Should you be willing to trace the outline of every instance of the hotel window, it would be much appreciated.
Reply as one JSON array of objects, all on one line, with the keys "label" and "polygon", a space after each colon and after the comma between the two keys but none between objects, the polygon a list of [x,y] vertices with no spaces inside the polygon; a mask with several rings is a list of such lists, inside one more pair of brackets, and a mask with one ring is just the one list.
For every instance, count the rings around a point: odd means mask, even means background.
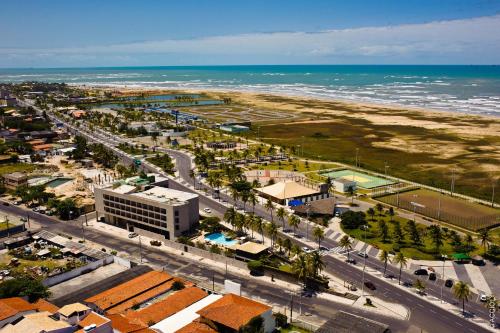
[{"label": "hotel window", "polygon": [[104,194],[104,198],[105,200],[109,200],[109,195]]},{"label": "hotel window", "polygon": [[166,209],[161,209],[161,214],[166,214]]},{"label": "hotel window", "polygon": [[134,201],[132,201],[131,204],[132,207],[137,207],[137,203]]},{"label": "hotel window", "polygon": [[180,229],[179,225],[175,225],[175,230],[180,230]]}]

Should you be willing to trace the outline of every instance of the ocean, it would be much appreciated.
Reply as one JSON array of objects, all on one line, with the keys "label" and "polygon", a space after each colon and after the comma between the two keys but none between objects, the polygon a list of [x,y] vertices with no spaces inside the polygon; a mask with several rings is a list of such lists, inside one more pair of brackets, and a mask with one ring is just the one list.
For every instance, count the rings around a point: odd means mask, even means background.
[{"label": "ocean", "polygon": [[500,116],[500,66],[418,65],[258,65],[254,66],[199,66],[76,68],[38,69],[0,69],[0,82],[44,81],[103,86],[156,87],[171,89],[190,89],[258,92],[383,104],[399,105],[474,114]]}]

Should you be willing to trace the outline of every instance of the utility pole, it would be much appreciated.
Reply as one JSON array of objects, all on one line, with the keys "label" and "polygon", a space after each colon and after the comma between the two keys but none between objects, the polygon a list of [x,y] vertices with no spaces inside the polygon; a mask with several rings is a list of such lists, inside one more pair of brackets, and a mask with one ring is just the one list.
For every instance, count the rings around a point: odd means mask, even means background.
[{"label": "utility pole", "polygon": [[[365,277],[366,259],[366,252],[364,252],[365,255],[363,256],[364,258],[363,270],[362,275],[362,297],[364,297],[364,283]],[[367,225],[363,225],[364,233],[364,240],[366,244],[366,230],[368,227]]]},{"label": "utility pole", "polygon": [[358,160],[359,148],[356,148],[355,162],[355,166],[357,169],[358,165]]},{"label": "utility pole", "polygon": [[452,171],[452,175],[451,186],[450,190],[451,194],[452,197],[454,193],[455,181],[455,170],[453,167]]},{"label": "utility pole", "polygon": [[384,162],[385,166],[384,165],[385,173],[386,178],[387,176],[387,170],[389,167],[387,163],[387,161]]},{"label": "utility pole", "polygon": [[443,260],[442,272],[442,276],[443,282],[441,286],[441,300],[443,303],[443,294],[444,278],[444,272],[445,262],[447,258],[447,255],[443,255],[443,253],[441,256]]},{"label": "utility pole", "polygon": [[492,187],[492,196],[491,203],[491,207],[494,207],[495,190],[495,186],[496,186],[495,182],[493,182]]},{"label": "utility pole", "polygon": [[290,324],[292,324],[293,318],[292,320],[293,316],[292,318],[293,312],[293,293],[291,293],[290,308]]}]

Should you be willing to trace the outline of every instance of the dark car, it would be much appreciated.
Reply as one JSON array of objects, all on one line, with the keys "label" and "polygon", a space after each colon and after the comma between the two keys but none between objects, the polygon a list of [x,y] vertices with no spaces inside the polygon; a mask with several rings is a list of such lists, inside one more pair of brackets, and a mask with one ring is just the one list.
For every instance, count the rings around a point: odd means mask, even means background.
[{"label": "dark car", "polygon": [[403,281],[403,286],[407,287],[411,287],[413,286],[413,282],[411,281],[405,281],[404,283]]},{"label": "dark car", "polygon": [[432,272],[429,274],[429,280],[434,281],[436,280],[436,274]]},{"label": "dark car", "polygon": [[370,281],[366,281],[364,284],[367,288],[371,290],[375,290],[376,289],[375,285],[371,282]]},{"label": "dark car", "polygon": [[428,271],[425,269],[419,269],[414,271],[414,275],[428,275]]},{"label": "dark car", "polygon": [[3,205],[5,206],[9,206],[10,204],[6,202],[2,202]]},{"label": "dark car", "polygon": [[448,278],[445,282],[445,287],[450,288],[453,286],[453,280],[449,279]]},{"label": "dark car", "polygon": [[356,264],[356,260],[354,259],[346,259],[345,262],[355,265]]}]

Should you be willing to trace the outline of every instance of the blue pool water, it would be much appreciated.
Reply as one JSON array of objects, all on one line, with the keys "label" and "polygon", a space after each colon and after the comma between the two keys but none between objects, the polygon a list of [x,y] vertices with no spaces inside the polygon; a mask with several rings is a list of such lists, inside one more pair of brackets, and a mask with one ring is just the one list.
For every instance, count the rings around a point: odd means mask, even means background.
[{"label": "blue pool water", "polygon": [[232,239],[230,240],[226,239],[226,237],[221,233],[211,233],[213,234],[206,235],[204,236],[206,240],[209,240],[218,244],[226,246],[230,246],[235,244],[238,242],[237,241]]},{"label": "blue pool water", "polygon": [[72,178],[57,178],[55,179],[50,181],[45,184],[47,186],[53,188],[57,187],[67,182],[72,180]]}]

